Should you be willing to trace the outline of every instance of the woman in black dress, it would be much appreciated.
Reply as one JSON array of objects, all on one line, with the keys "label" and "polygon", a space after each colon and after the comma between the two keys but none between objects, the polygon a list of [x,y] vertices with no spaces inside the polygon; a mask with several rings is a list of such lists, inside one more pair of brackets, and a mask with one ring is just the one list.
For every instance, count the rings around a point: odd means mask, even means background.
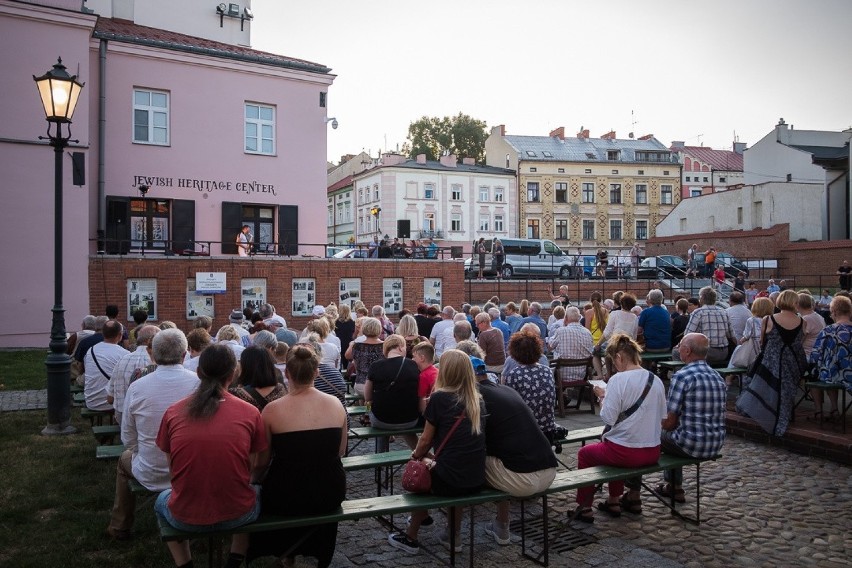
[{"label": "woman in black dress", "polygon": [[[347,442],[347,414],[338,399],[314,389],[314,380],[318,373],[319,355],[308,345],[297,344],[289,351],[286,366],[286,374],[289,381],[289,395],[267,404],[261,416],[270,434],[270,451],[261,454],[259,461],[269,463],[261,494],[262,513],[295,516],[327,513],[337,510],[345,497],[346,481],[340,458],[345,453]],[[317,527],[307,527],[252,534],[247,560],[268,555],[278,556],[287,566],[297,554],[316,557],[319,567],[328,567],[333,557],[337,533],[337,522]]]}]

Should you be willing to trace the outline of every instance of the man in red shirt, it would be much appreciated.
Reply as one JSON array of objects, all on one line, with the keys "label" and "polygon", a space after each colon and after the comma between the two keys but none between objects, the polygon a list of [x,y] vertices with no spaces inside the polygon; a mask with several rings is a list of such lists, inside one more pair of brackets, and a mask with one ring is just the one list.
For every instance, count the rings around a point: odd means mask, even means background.
[{"label": "man in red shirt", "polygon": [[421,415],[424,411],[434,387],[438,374],[438,370],[434,363],[434,347],[429,343],[424,341],[417,344],[412,348],[412,359],[417,365],[420,371],[419,379],[418,396],[420,400],[419,406]]}]

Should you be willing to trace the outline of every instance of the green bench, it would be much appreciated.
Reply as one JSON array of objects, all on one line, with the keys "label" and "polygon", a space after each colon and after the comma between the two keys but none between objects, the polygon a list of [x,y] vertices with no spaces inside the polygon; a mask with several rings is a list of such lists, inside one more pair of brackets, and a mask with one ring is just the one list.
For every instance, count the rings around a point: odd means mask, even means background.
[{"label": "green bench", "polygon": [[[258,520],[233,530],[202,534],[185,532],[160,522],[160,535],[162,541],[175,541],[190,540],[205,537],[209,539],[208,553],[211,564],[214,553],[221,550],[221,542],[223,538],[233,534],[253,533],[387,516],[418,510],[444,508],[448,510],[450,527],[454,524],[455,507],[464,507],[509,500],[511,496],[504,492],[492,489],[486,489],[479,493],[460,497],[448,497],[419,494],[396,494],[344,501],[337,510],[325,514],[287,517],[261,514]],[[528,555],[526,548],[525,533],[522,529],[522,555],[540,564],[547,566],[549,562],[548,516],[549,510],[547,500],[549,495],[616,480],[656,473],[667,469],[695,465],[699,468],[703,460],[662,455],[657,464],[639,468],[623,468],[600,466],[579,470],[560,472],[546,491],[530,498],[541,498],[543,505],[544,538],[542,552],[537,556]],[[474,559],[474,523],[470,522],[469,542],[471,567]],[[676,510],[673,495],[668,506],[673,514],[696,523],[700,523],[700,516],[693,520],[683,516]],[[454,531],[450,531],[450,564],[455,565]],[[700,477],[697,473],[696,510],[700,510]],[[523,507],[521,522],[525,521]]]},{"label": "green bench", "polygon": [[118,459],[125,450],[124,444],[116,444],[114,445],[100,445],[96,447],[96,459],[101,460],[109,460]]},{"label": "green bench", "polygon": [[367,414],[367,406],[346,406],[346,410],[349,416],[359,416]]},{"label": "green bench", "polygon": [[407,434],[418,434],[422,433],[423,428],[421,427],[399,430],[386,430],[367,426],[362,427],[353,427],[348,429],[348,438],[356,441],[352,447],[347,449],[347,456],[359,446],[360,444],[369,439],[375,439],[376,443],[376,453],[380,453],[380,439],[394,436],[399,436]]},{"label": "green bench", "polygon": [[92,410],[85,407],[81,409],[81,418],[85,418],[89,420],[91,426],[103,426],[104,418],[108,419],[109,424],[113,424],[114,410]]},{"label": "green bench", "polygon": [[120,437],[121,429],[120,425],[110,424],[112,425],[107,425],[93,426],[92,431],[95,438],[100,445],[111,444],[116,436]]}]

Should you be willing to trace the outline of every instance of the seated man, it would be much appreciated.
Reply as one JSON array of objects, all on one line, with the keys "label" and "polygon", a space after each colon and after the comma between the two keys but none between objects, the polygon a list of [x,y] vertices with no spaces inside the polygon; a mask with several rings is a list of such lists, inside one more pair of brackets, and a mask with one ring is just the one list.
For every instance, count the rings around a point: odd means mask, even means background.
[{"label": "seated man", "polygon": [[122,341],[123,326],[117,321],[109,320],[104,324],[102,334],[104,339],[90,348],[84,358],[84,392],[86,407],[92,410],[110,410],[114,407],[108,401],[107,386],[112,377],[115,364],[129,352],[118,344]]},{"label": "seated man", "polygon": [[[705,335],[709,340],[709,350],[706,356],[707,362],[711,365],[724,365],[729,359],[729,345],[736,342],[728,314],[724,309],[716,305],[717,293],[709,286],[704,286],[699,292],[700,307],[691,313],[689,321],[685,330],[685,334],[698,333]],[[672,359],[677,360],[682,360],[679,353],[679,346],[675,346],[672,352]]]},{"label": "seated man", "polygon": [[156,325],[143,325],[134,329],[133,339],[136,346],[135,350],[123,356],[116,364],[113,370],[113,376],[106,388],[107,400],[115,409],[115,420],[117,424],[121,425],[121,415],[123,411],[126,392],[131,382],[140,376],[141,372],[147,368],[152,362],[150,358],[150,343],[153,338],[160,330]]},{"label": "seated man", "polygon": [[118,540],[128,540],[134,522],[135,496],[128,488],[128,480],[134,479],[151,491],[160,492],[170,487],[169,465],[165,454],[155,444],[163,415],[169,406],[188,396],[198,388],[199,380],[195,373],[184,368],[182,364],[187,347],[187,340],[183,333],[176,329],[167,329],[156,334],[152,341],[152,358],[159,368],[131,383],[127,390],[122,421],[122,440],[126,448],[119,459],[117,466],[115,500],[107,532],[109,536]]},{"label": "seated man", "polygon": [[[549,338],[547,342],[549,347],[554,354],[554,359],[584,359],[592,357],[593,343],[591,332],[580,324],[581,315],[579,309],[574,306],[569,306],[565,311],[564,326],[558,328],[553,336]],[[586,375],[586,367],[560,367],[559,372],[562,380],[566,382],[584,379]]]},{"label": "seated man", "polygon": [[[708,337],[698,333],[692,333],[685,336],[680,344],[681,359],[687,364],[672,376],[667,403],[667,417],[662,421],[661,446],[662,452],[670,455],[694,458],[710,458],[718,455],[725,440],[726,432],[725,422],[727,389],[724,379],[706,363],[709,346]],[[664,471],[664,478],[668,483],[657,486],[657,492],[664,497],[674,496],[676,502],[686,502],[682,485],[682,469]],[[641,478],[633,478],[626,483],[628,491],[622,499],[622,505],[627,511],[637,513],[642,511],[640,498]]]},{"label": "seated man", "polygon": [[[536,494],[549,487],[555,477],[557,462],[549,441],[541,430],[531,409],[514,389],[488,381],[484,362],[472,357],[480,394],[485,404],[488,417],[485,423],[486,445],[486,481],[490,486],[520,498]],[[511,544],[511,536],[509,532],[509,501],[503,501],[497,504],[497,516],[485,527],[485,532],[501,545]]]},{"label": "seated man", "polygon": [[641,311],[638,322],[639,332],[644,338],[645,352],[654,353],[667,353],[671,348],[671,317],[668,311],[663,305],[664,296],[662,290],[654,289],[647,294],[647,308]]}]

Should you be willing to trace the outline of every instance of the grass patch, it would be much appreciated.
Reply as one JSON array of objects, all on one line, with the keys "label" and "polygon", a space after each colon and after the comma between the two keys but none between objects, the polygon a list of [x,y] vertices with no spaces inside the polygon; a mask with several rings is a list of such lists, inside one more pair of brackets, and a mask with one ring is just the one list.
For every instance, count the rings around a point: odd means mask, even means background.
[{"label": "grass patch", "polygon": [[0,390],[36,390],[46,388],[46,372],[45,361],[48,353],[48,349],[27,349],[23,350],[6,350],[0,351]]},{"label": "grass patch", "polygon": [[[164,567],[173,565],[165,545],[160,542],[151,501],[138,501],[133,541],[116,543],[105,536],[114,494],[116,462],[95,460],[95,443],[88,421],[81,420],[77,411],[72,411],[73,424],[79,429],[75,436],[45,437],[39,434],[46,421],[45,411],[0,412],[0,454],[3,463],[0,472],[0,566],[27,568],[61,566],[70,568],[100,566]],[[204,561],[198,551],[194,550],[198,560]]]}]

